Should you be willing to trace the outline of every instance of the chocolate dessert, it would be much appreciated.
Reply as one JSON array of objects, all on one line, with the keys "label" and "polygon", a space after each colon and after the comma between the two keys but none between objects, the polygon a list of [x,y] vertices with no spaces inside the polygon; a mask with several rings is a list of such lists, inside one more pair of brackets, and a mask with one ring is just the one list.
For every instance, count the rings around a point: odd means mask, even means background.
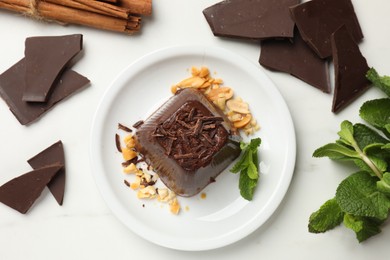
[{"label": "chocolate dessert", "polygon": [[231,127],[231,124],[222,111],[212,104],[199,90],[188,88],[179,91],[150,116],[137,130],[135,137],[136,143],[136,148],[142,155],[148,164],[152,166],[166,186],[180,196],[192,196],[198,193],[218,176],[241,152],[239,145],[240,137],[237,131]]}]

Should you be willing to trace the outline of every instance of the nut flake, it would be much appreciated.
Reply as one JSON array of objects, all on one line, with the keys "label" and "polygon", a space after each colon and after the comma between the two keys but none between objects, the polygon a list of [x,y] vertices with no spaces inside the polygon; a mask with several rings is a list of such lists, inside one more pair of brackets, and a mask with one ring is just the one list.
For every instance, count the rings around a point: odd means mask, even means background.
[{"label": "nut flake", "polygon": [[189,87],[196,88],[203,92],[210,101],[211,101],[224,112],[235,127],[242,130],[247,135],[252,135],[261,128],[257,123],[253,124],[250,122],[257,122],[253,117],[248,104],[240,98],[233,98],[234,92],[232,88],[223,85],[223,80],[220,78],[215,78],[211,77],[209,69],[204,66],[200,68],[194,67],[190,68],[191,77],[185,79],[176,84],[171,87],[171,91],[174,95],[178,90]]},{"label": "nut flake", "polygon": [[[146,165],[142,157],[140,157],[135,149],[135,141],[132,134],[128,134],[133,130],[122,125],[118,124],[119,125],[118,129],[127,132],[126,136],[122,139],[119,138],[119,134],[116,134],[116,145],[121,148],[122,155],[125,162],[122,162],[123,172],[129,175],[124,181],[124,184],[131,189],[137,192],[137,198],[142,199],[147,199],[151,200],[156,199],[160,202],[169,204],[170,210],[173,214],[178,214],[181,208],[175,193],[167,188],[158,187],[155,185],[158,179],[158,174],[155,173],[150,165]],[[136,128],[142,121],[132,126]],[[131,181],[127,178],[132,178],[132,181]]]}]

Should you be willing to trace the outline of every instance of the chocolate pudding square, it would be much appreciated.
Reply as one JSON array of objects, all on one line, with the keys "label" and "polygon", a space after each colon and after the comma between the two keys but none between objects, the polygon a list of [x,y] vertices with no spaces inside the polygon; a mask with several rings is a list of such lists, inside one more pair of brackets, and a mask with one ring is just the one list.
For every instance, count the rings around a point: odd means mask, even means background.
[{"label": "chocolate pudding square", "polygon": [[137,130],[135,137],[137,149],[157,174],[166,186],[180,196],[192,196],[198,193],[216,178],[240,153],[239,141],[240,137],[222,111],[211,103],[199,90],[189,88],[179,91],[150,116]]}]

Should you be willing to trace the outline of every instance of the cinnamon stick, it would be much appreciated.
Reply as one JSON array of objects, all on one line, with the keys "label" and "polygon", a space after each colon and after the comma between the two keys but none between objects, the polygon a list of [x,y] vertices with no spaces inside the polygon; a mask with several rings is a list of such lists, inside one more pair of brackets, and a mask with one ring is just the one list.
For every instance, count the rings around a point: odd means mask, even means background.
[{"label": "cinnamon stick", "polygon": [[[0,0],[0,8],[6,9],[29,15],[35,18],[55,21],[68,24],[76,24],[88,26],[95,28],[132,34],[140,29],[141,17],[138,15],[131,15],[128,9],[121,7],[108,7],[109,4],[93,0],[11,0]],[[91,6],[92,4],[85,2],[93,2],[98,5]]]},{"label": "cinnamon stick", "polygon": [[129,21],[125,19],[121,19],[113,17],[103,15],[91,12],[70,8],[63,6],[44,2],[40,2],[38,10],[42,17],[62,22],[83,25],[85,25],[96,28],[101,29],[120,32],[123,32],[131,34],[139,30],[139,21]]},{"label": "cinnamon stick", "polygon": [[152,13],[152,0],[118,0],[120,4],[120,6],[130,9],[131,13],[134,13],[144,15],[151,15]]}]

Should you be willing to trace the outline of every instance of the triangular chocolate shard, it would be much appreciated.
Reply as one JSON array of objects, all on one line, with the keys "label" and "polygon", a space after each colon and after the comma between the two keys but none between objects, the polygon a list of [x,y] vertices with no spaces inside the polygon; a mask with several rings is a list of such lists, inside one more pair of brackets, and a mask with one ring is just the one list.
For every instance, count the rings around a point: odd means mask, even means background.
[{"label": "triangular chocolate shard", "polygon": [[63,205],[63,199],[64,195],[66,174],[65,163],[65,159],[63,145],[61,141],[58,141],[35,156],[28,160],[28,163],[35,169],[41,168],[47,166],[55,164],[59,164],[63,166],[48,184],[47,186],[55,198],[59,205]]},{"label": "triangular chocolate shard", "polygon": [[4,184],[0,188],[0,201],[6,205],[18,211],[23,214],[27,212],[36,200],[40,195],[46,186],[62,167],[62,165],[54,165],[46,167],[31,171],[13,179]]},{"label": "triangular chocolate shard", "polygon": [[57,85],[53,91],[49,99],[46,103],[30,102],[23,102],[22,97],[24,92],[25,80],[25,59],[23,58],[6,71],[0,75],[0,95],[5,101],[20,123],[23,125],[29,124],[37,119],[43,114],[49,110],[60,101],[87,85],[90,81],[85,77],[72,70],[65,70],[62,74],[60,78],[56,83]]},{"label": "triangular chocolate shard", "polygon": [[370,87],[370,83],[365,76],[369,68],[366,60],[361,53],[358,46],[345,26],[342,26],[333,34],[331,40],[335,74],[335,88],[332,108],[332,112],[336,113],[338,112],[354,100]]},{"label": "triangular chocolate shard", "polygon": [[326,58],[331,56],[332,50],[330,41],[332,33],[336,31],[341,26],[345,24],[348,30],[352,35],[353,39],[358,42],[363,38],[363,34],[353,7],[351,0],[312,0],[300,4],[290,8],[292,17],[296,24],[300,32],[302,37],[315,52],[322,58]]},{"label": "triangular chocolate shard", "polygon": [[312,50],[303,40],[300,35],[298,30],[296,29],[293,41],[287,39],[283,40],[277,39],[272,39],[261,42],[261,52],[259,60],[259,63],[263,66],[270,69],[288,73],[302,80],[326,93],[330,93],[330,83],[328,67],[328,62],[318,57]]},{"label": "triangular chocolate shard", "polygon": [[26,84],[22,98],[23,101],[34,102],[46,102],[55,84],[54,83],[71,59],[77,55],[82,49],[82,34],[73,34],[75,35],[55,36],[30,37],[25,40],[25,61],[26,67],[25,80]]},{"label": "triangular chocolate shard", "polygon": [[202,11],[212,31],[215,36],[233,37],[253,39],[263,39],[279,37],[293,37],[294,23],[290,15],[289,10],[290,6],[298,4],[300,0],[254,0],[250,1],[244,0],[225,0],[211,6]]}]

